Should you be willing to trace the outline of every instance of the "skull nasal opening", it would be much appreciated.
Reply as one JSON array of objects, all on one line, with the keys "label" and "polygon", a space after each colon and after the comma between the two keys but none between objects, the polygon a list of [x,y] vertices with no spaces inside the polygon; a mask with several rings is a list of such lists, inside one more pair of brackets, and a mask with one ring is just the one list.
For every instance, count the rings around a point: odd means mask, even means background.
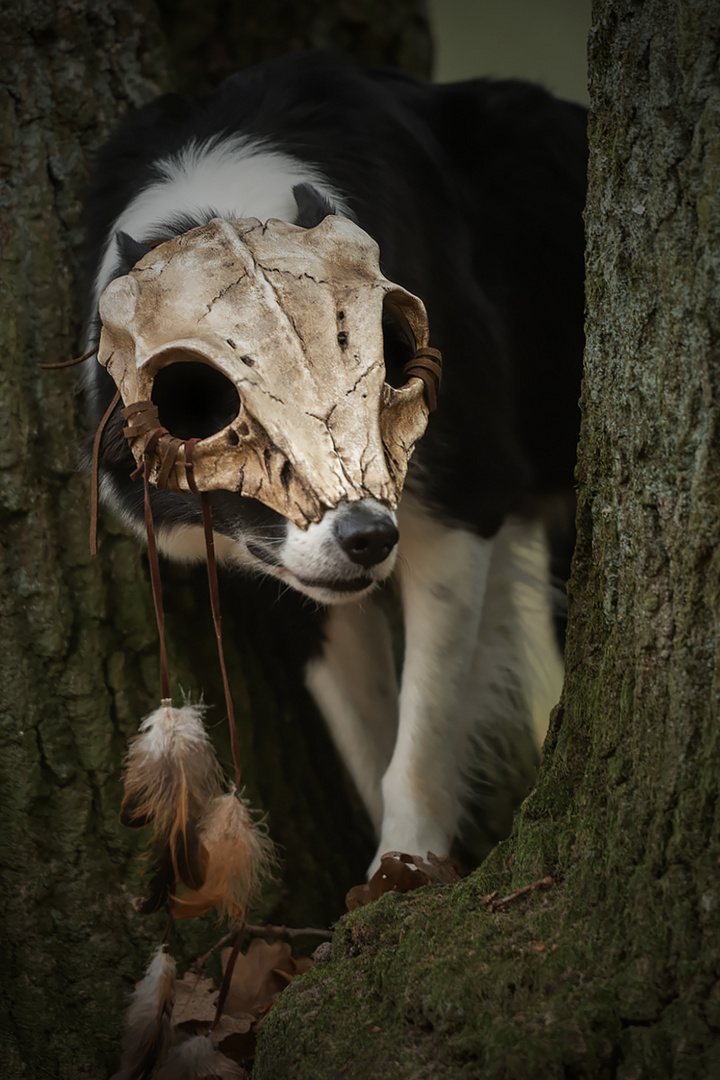
[{"label": "skull nasal opening", "polygon": [[239,394],[230,379],[209,363],[199,358],[196,353],[180,350],[172,350],[159,358],[162,365],[154,377],[151,397],[158,410],[160,423],[175,437],[184,440],[193,438],[204,439],[219,432],[238,416],[241,406]]}]

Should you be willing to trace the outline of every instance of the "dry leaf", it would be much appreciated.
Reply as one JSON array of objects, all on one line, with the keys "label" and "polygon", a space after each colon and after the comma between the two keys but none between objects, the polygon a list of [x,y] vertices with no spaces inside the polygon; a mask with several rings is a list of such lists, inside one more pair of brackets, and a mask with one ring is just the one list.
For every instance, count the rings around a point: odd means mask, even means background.
[{"label": "dry leaf", "polygon": [[[221,1052],[237,1063],[251,1062],[255,1055],[259,1025],[259,1021],[252,1021],[247,1029],[227,1032],[231,1019],[224,1016],[215,1031],[216,1041]],[[224,1024],[227,1019],[228,1025]]]},{"label": "dry leaf", "polygon": [[381,865],[368,882],[351,888],[346,896],[346,907],[351,911],[358,907],[373,902],[387,892],[406,893],[428,884],[447,884],[460,880],[460,875],[456,866],[447,856],[437,856],[429,852],[427,861],[423,860],[420,856],[397,852],[390,852],[381,857]]},{"label": "dry leaf", "polygon": [[[270,944],[257,937],[252,942],[246,954],[238,956],[236,962],[225,1006],[226,1011],[232,1015],[246,1014],[261,1015],[269,1009],[287,983],[297,972],[296,963],[291,954],[291,946],[286,942],[276,941]],[[224,970],[231,950],[227,949],[222,952],[222,961]]]},{"label": "dry leaf", "polygon": [[[249,1062],[254,1056],[260,1021],[272,1006],[281,992],[295,976],[309,969],[314,962],[306,957],[294,959],[289,943],[279,941],[269,944],[260,938],[253,940],[246,954],[237,956],[222,1016],[212,1031],[212,1042],[223,1055],[236,1063]],[[210,979],[189,970],[177,984],[172,1021],[173,1028],[194,1036],[208,1034],[215,1019],[219,991]],[[191,1049],[176,1054],[171,1063],[180,1078]],[[233,949],[227,948],[220,954],[224,972]],[[192,1043],[204,1054],[210,1053],[203,1043]],[[176,1075],[168,1072],[168,1080]]]},{"label": "dry leaf", "polygon": [[212,1023],[215,1017],[216,1005],[218,992],[213,980],[188,971],[176,985],[175,1005],[173,1011],[172,1020],[174,1026],[189,1024]]},{"label": "dry leaf", "polygon": [[[175,1005],[172,1019],[173,1027],[199,1034],[207,1032],[215,1019],[219,991],[215,986],[212,979],[187,971],[184,978],[177,983]],[[235,1062],[254,1057],[256,1038],[254,1027],[255,1017],[251,1015],[229,1015],[225,1010],[213,1032],[213,1036],[219,1050]]]}]

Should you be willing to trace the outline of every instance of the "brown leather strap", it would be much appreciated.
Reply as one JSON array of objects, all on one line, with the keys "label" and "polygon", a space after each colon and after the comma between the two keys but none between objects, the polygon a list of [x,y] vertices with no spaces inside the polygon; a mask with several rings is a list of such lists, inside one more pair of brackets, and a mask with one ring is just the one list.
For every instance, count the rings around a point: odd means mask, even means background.
[{"label": "brown leather strap", "polygon": [[215,1015],[210,1027],[210,1032],[214,1031],[222,1018],[235,967],[245,936],[249,911],[249,901],[238,934],[228,957],[216,1005]]},{"label": "brown leather strap", "polygon": [[150,470],[150,459],[164,435],[167,434],[166,429],[159,427],[151,431],[148,436],[141,452],[140,462],[137,467],[130,475],[130,480],[134,480],[143,475],[146,462]]},{"label": "brown leather strap", "polygon": [[211,608],[217,644],[218,654],[224,689],[232,754],[235,772],[235,789],[240,792],[241,776],[241,764],[232,697],[226,668],[222,637],[220,601],[213,533],[211,508],[208,493],[203,491],[200,495],[206,546],[208,580]]},{"label": "brown leather strap", "polygon": [[70,359],[62,362],[52,363],[41,363],[37,365],[44,370],[59,370],[69,368],[85,361],[97,353],[100,343],[96,343],[89,351],[79,357]]},{"label": "brown leather strap", "polygon": [[[159,637],[161,698],[171,704],[169,676],[164,629],[164,613],[159,562],[150,497],[149,484],[152,457],[157,447],[168,434],[165,428],[160,425],[157,408],[152,401],[130,403],[121,410],[128,423],[122,432],[128,440],[147,434],[138,466],[131,474],[131,479],[137,479],[142,475],[144,490],[144,513],[150,574],[154,606]],[[166,462],[163,458],[160,469],[165,468]],[[173,468],[171,462],[167,469]],[[173,440],[179,444],[181,440]]]},{"label": "brown leather strap", "polygon": [[120,392],[118,389],[99,424],[93,441],[91,479],[90,537],[89,542],[91,556],[97,555],[98,511],[99,499],[99,459],[101,442],[106,426],[120,399]]},{"label": "brown leather strap", "polygon": [[171,477],[177,462],[178,455],[180,450],[183,445],[183,440],[173,437],[169,434],[163,435],[159,441],[158,446],[160,453],[160,467],[156,483],[157,488],[166,488],[171,486]]},{"label": "brown leather strap", "polygon": [[[103,416],[96,431],[93,442],[91,473],[91,497],[89,547],[91,556],[97,555],[98,510],[99,498],[99,456],[101,440],[106,426],[120,399],[120,391],[117,390],[109,406]],[[39,363],[39,367],[44,370],[59,370],[72,367],[85,361],[97,353],[99,346],[98,341],[84,354],[76,358],[56,363]]]},{"label": "brown leather strap", "polygon": [[122,408],[122,414],[129,423],[123,430],[123,433],[127,439],[138,437],[161,428],[157,406],[151,401],[138,401]]},{"label": "brown leather strap", "polygon": [[[156,487],[163,489],[167,488],[176,492],[181,491],[178,470],[188,468],[185,451],[186,445],[191,442],[194,444],[200,440],[182,440],[171,435],[166,428],[161,425],[156,405],[151,401],[140,401],[124,407],[122,411],[128,423],[122,430],[127,440],[132,440],[147,435],[142,454],[145,459],[155,453],[159,461],[158,474],[154,482]],[[139,466],[132,475],[133,479],[139,477],[143,469]]]},{"label": "brown leather strap", "polygon": [[164,631],[164,613],[159,563],[149,491],[149,482],[150,464],[148,459],[143,459],[144,508],[149,564],[154,605],[159,638],[161,695],[163,701],[171,701],[167,656]]},{"label": "brown leather strap", "polygon": [[437,400],[442,378],[442,359],[440,351],[429,347],[421,347],[416,351],[411,360],[406,363],[403,370],[406,377],[417,377],[421,379],[424,385],[426,403],[430,412],[434,412],[437,407]]},{"label": "brown leather strap", "polygon": [[194,473],[194,451],[197,444],[200,440],[196,438],[186,440],[185,447],[185,459],[184,463],[186,470],[186,475],[189,488],[195,494],[200,494],[199,490],[196,483]]},{"label": "brown leather strap", "polygon": [[222,626],[219,591],[210,500],[207,492],[199,492],[195,481],[193,455],[198,439],[189,439],[185,445],[185,462],[188,485],[193,492],[199,495],[201,504],[206,550],[207,569],[210,601],[226,704],[232,753],[235,772],[235,787],[239,793],[241,780],[241,764],[232,697],[226,668],[222,638]]}]

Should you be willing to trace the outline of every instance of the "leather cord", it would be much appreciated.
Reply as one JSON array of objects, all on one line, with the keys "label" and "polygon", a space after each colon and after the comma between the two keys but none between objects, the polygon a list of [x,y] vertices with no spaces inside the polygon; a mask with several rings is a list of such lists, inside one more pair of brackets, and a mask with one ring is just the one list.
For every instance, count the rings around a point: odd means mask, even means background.
[{"label": "leather cord", "polygon": [[38,366],[44,370],[60,370],[72,367],[88,359],[97,353],[100,343],[96,343],[89,351],[79,357],[70,359],[62,362],[52,363],[39,363]]},{"label": "leather cord", "polygon": [[241,762],[232,697],[226,668],[222,638],[222,622],[216,557],[214,543],[212,516],[209,494],[198,490],[194,477],[193,462],[194,447],[198,440],[188,440],[185,449],[188,484],[191,490],[200,497],[206,548],[206,557],[210,603],[217,644],[218,655],[224,690],[235,776],[236,791],[240,792],[241,776]]},{"label": "leather cord", "polygon": [[[184,440],[174,437],[160,422],[157,406],[151,401],[139,401],[123,408],[122,413],[128,423],[123,429],[123,433],[128,441],[148,435],[143,448],[143,455],[149,456],[150,452],[155,452],[159,458],[159,470],[154,485],[159,488],[166,488],[176,492],[181,491],[177,469],[188,468],[185,448],[191,443],[195,443],[200,440]],[[141,475],[140,466],[132,478]]]},{"label": "leather cord", "polygon": [[430,412],[434,412],[437,407],[437,401],[442,379],[442,356],[438,349],[427,347],[418,348],[411,359],[404,365],[403,372],[408,377],[417,377],[421,379],[424,385],[426,403]]},{"label": "leather cord", "polygon": [[142,468],[144,491],[144,514],[146,529],[149,565],[154,606],[159,637],[161,696],[163,703],[171,704],[171,700],[168,665],[164,631],[165,625],[160,570],[149,491],[149,483],[150,465],[149,458],[144,458]]},{"label": "leather cord", "polygon": [[101,443],[105,429],[110,418],[120,400],[120,390],[118,389],[99,424],[93,441],[91,475],[91,495],[89,544],[91,556],[97,556],[97,544],[99,501],[99,459]]}]

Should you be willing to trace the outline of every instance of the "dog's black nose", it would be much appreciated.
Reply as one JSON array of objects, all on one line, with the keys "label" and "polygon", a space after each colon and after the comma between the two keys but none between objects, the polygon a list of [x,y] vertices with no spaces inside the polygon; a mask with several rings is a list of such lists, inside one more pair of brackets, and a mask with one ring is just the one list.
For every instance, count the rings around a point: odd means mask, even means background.
[{"label": "dog's black nose", "polygon": [[380,508],[369,507],[359,503],[352,505],[339,517],[334,526],[335,535],[341,547],[353,562],[367,568],[377,565],[386,559],[398,541],[398,529],[392,517]]}]

